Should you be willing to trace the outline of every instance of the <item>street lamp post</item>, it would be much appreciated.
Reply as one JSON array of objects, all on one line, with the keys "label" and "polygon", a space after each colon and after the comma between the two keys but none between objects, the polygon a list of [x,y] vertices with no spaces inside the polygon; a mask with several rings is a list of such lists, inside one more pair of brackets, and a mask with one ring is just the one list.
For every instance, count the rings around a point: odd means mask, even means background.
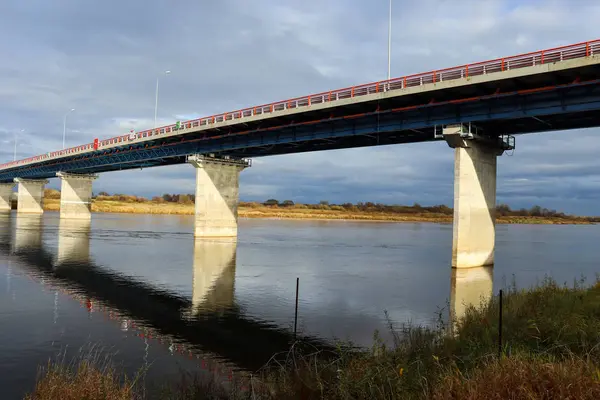
[{"label": "street lamp post", "polygon": [[[157,77],[156,82],[155,102],[154,122],[154,128],[158,127],[157,126],[157,114],[158,102],[159,82],[159,77]],[[164,72],[164,74],[165,76],[171,73],[170,69]]]},{"label": "street lamp post", "polygon": [[391,78],[391,53],[392,23],[392,0],[389,0],[389,13],[388,34],[388,74],[387,76],[388,82]]},{"label": "street lamp post", "polygon": [[[16,161],[17,147],[17,134],[15,134],[14,141],[14,148],[13,161]],[[21,129],[20,132],[23,133],[24,131],[24,129]]]},{"label": "street lamp post", "polygon": [[66,129],[66,125],[67,117],[71,111],[72,112],[76,110],[73,108],[72,108],[65,114],[64,119],[63,130],[63,134],[62,149],[65,149]]}]

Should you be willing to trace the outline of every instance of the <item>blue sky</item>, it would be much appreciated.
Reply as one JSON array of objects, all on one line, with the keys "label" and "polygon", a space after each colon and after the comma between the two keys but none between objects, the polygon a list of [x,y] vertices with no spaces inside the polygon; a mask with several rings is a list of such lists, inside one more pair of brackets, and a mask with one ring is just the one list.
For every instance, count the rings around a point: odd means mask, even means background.
[{"label": "blue sky", "polygon": [[[77,110],[68,116],[67,146],[89,142],[95,137],[109,137],[135,129],[145,129],[153,125],[155,78],[168,69],[173,73],[160,79],[159,120],[165,123],[385,78],[387,74],[387,0],[305,0],[301,2],[224,0],[217,1],[115,0],[94,1],[66,0],[3,0],[0,5],[0,54],[4,55],[0,68],[0,161],[12,160],[13,136],[19,134],[18,155],[23,157],[61,148],[64,113],[73,107]],[[394,0],[392,60],[392,76],[397,76],[600,38],[600,3],[590,0],[501,1],[435,0],[406,1]],[[362,201],[408,204],[452,204],[453,152],[444,142],[287,155],[258,159],[242,174],[240,191],[242,200],[287,199],[305,202],[328,200],[333,202]],[[498,200],[519,208],[538,204],[572,213],[600,215],[600,142],[597,129],[518,136],[515,154],[499,158]],[[103,174],[95,183],[94,191],[125,192],[148,196],[170,192],[194,192],[194,168],[181,166]],[[55,178],[50,187],[59,187]]]}]

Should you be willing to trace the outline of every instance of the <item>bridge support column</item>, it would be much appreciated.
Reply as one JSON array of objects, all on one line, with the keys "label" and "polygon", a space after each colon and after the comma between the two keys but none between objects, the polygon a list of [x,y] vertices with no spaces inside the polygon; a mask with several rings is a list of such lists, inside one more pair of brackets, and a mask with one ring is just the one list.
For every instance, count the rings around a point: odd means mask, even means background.
[{"label": "bridge support column", "polygon": [[15,181],[18,185],[18,200],[17,211],[18,213],[33,214],[43,214],[43,204],[44,188],[48,181],[49,180],[32,180],[19,178],[15,178]]},{"label": "bridge support column", "polygon": [[95,175],[72,174],[70,173],[59,172],[56,174],[61,180],[60,218],[79,219],[87,220],[91,219],[91,209],[92,187],[92,183],[99,176]]},{"label": "bridge support column", "polygon": [[444,136],[450,147],[455,148],[454,185],[454,210],[453,231],[452,268],[464,268],[488,266],[494,266],[495,228],[496,186],[497,157],[503,153],[504,149],[500,142],[495,139],[477,139],[461,125],[444,128]]},{"label": "bridge support column", "polygon": [[13,183],[0,183],[0,213],[6,213],[11,211],[12,199],[11,199],[13,191],[15,184]]},{"label": "bridge support column", "polygon": [[237,237],[238,202],[239,198],[239,175],[242,170],[250,166],[250,162],[246,160],[207,157],[200,155],[193,155],[188,157],[188,162],[196,168],[195,220],[194,236],[203,238],[226,237]]}]

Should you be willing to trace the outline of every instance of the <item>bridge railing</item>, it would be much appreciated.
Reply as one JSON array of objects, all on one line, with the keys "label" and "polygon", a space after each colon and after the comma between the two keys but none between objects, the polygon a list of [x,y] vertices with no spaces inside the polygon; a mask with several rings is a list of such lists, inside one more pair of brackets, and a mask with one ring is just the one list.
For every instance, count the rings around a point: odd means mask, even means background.
[{"label": "bridge railing", "polygon": [[[392,91],[403,90],[413,87],[484,75],[585,57],[600,55],[600,40],[584,42],[502,58],[416,74],[309,95],[242,109],[186,121],[177,126],[173,124],[128,135],[123,135],[100,141],[99,150],[113,145],[123,145],[128,142],[172,133],[181,130],[189,129],[266,114],[291,110],[368,95]],[[0,165],[0,169],[11,168],[17,166],[73,154],[87,153],[93,150],[93,143],[88,144],[7,163]]]},{"label": "bridge railing", "polygon": [[[600,54],[600,39],[595,41],[585,42],[508,57],[422,73],[319,93],[233,111],[187,121],[181,125],[185,128],[191,128],[281,111],[298,108],[372,94],[458,79],[551,63]],[[176,125],[170,125],[159,129],[159,134],[171,131]]]}]

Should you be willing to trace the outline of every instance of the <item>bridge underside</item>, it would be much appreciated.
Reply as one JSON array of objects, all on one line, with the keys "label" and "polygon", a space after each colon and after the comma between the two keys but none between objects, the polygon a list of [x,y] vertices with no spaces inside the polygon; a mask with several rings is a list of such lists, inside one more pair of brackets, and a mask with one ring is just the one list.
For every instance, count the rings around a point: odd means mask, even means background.
[{"label": "bridge underside", "polygon": [[600,126],[600,80],[596,79],[600,74],[600,68],[594,65],[583,68],[444,89],[368,102],[360,102],[333,109],[308,111],[304,113],[277,117],[188,133],[78,156],[0,171],[0,182],[11,182],[13,178],[40,179],[54,177],[57,172],[96,173],[185,163],[188,154],[210,154],[249,158],[283,154],[441,140],[441,130],[444,125],[470,122],[486,135],[518,134]]}]

